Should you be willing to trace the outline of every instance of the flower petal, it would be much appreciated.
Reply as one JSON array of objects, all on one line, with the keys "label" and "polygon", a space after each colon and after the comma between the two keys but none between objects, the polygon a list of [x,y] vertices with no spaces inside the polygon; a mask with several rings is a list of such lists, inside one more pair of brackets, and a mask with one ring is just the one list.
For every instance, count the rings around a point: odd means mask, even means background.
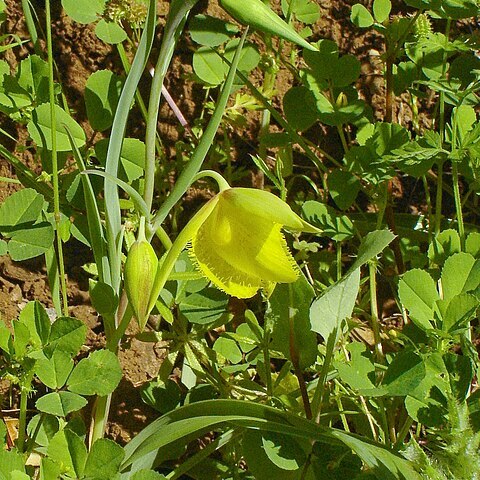
[{"label": "flower petal", "polygon": [[276,282],[294,282],[299,276],[298,268],[288,249],[281,231],[281,225],[261,215],[257,215],[257,211],[247,211],[221,196],[218,203],[192,239],[192,253],[200,269],[217,286],[231,295],[241,298],[248,298],[254,295],[258,289],[263,288],[271,292]]},{"label": "flower petal", "polygon": [[292,210],[289,205],[276,196],[269,192],[257,189],[237,187],[225,190],[218,195],[224,200],[235,207],[237,211],[241,211],[250,216],[253,214],[257,217],[261,217],[284,226],[290,229],[314,233],[322,233],[319,229],[305,221]]}]

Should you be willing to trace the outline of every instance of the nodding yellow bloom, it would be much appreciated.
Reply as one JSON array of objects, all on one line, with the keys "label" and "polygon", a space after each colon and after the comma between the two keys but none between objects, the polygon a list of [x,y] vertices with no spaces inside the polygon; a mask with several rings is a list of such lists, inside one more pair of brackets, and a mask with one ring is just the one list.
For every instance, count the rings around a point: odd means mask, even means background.
[{"label": "nodding yellow bloom", "polygon": [[192,237],[190,252],[194,262],[205,276],[219,288],[229,294],[239,298],[251,298],[260,288],[270,295],[277,283],[290,283],[296,281],[299,275],[299,269],[288,248],[281,230],[282,226],[291,230],[321,233],[318,229],[303,220],[284,202],[274,195],[265,191],[247,188],[229,188],[222,191],[209,201],[195,216],[205,218]]}]

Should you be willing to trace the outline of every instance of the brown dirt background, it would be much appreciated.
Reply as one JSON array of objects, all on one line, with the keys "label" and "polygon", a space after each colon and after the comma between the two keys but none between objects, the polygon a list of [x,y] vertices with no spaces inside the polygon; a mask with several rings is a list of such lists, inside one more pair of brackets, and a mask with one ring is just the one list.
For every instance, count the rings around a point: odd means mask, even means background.
[{"label": "brown dirt background", "polygon": [[[75,24],[62,10],[59,1],[52,3],[54,55],[70,107],[76,112],[75,117],[85,129],[89,139],[93,133],[87,122],[83,98],[86,80],[94,72],[100,69],[110,69],[119,74],[124,73],[115,50],[97,39],[92,25]],[[349,19],[352,1],[319,0],[321,19],[314,27],[314,40],[325,38],[336,40],[342,52],[354,54],[362,62],[362,75],[358,85],[361,96],[374,106],[375,117],[383,118],[383,82],[377,59],[383,48],[380,37],[372,31],[360,32],[354,28]],[[108,436],[124,444],[158,414],[141,401],[138,386],[155,377],[165,353],[161,345],[143,343],[133,339],[130,348],[121,351],[120,357],[124,371],[124,377],[113,398]],[[43,259],[39,258],[17,264],[6,257],[0,257],[0,315],[7,323],[18,316],[19,311],[28,301],[37,300],[51,308],[51,302]],[[68,244],[66,252],[70,315],[82,320],[89,326],[88,347],[93,348],[103,345],[102,327],[90,302],[88,292],[88,277],[81,267],[83,262],[91,257],[90,251],[74,240]],[[180,42],[165,84],[187,119],[193,121],[201,110],[204,94],[201,88],[185,78],[191,71],[192,44],[187,37]],[[174,144],[185,135],[165,102],[160,111],[159,130],[169,158],[174,158]],[[29,38],[18,0],[7,0],[8,18],[3,32],[14,33],[22,39]],[[0,126],[19,140],[18,145],[26,144],[27,138],[25,129],[4,116],[0,116]],[[27,44],[6,52],[5,57],[12,69],[32,51],[31,45]],[[312,134],[324,149],[335,155],[340,145],[320,128]],[[201,0],[192,14],[208,11],[211,15],[228,18],[215,1],[208,2]],[[138,115],[133,114],[128,126],[130,136],[143,137],[143,123]],[[255,141],[257,131],[256,114],[249,116],[249,130],[245,132],[248,150]],[[292,78],[288,73],[280,72],[278,84],[278,99],[292,86]],[[39,171],[39,164],[30,153],[22,153],[17,149],[16,154],[32,169]],[[0,187],[0,202],[18,188],[15,184],[2,183]],[[15,177],[13,169],[4,159],[0,159],[0,176]],[[161,25],[168,10],[168,2],[158,1]],[[42,21],[44,14],[41,0],[33,1]],[[145,99],[150,79],[145,75],[141,85]],[[401,122],[409,122],[409,111],[403,108]],[[16,150],[17,145],[7,140],[4,145],[12,151]],[[153,59],[159,46],[160,32],[154,46]],[[133,326],[128,333],[136,333]]]}]

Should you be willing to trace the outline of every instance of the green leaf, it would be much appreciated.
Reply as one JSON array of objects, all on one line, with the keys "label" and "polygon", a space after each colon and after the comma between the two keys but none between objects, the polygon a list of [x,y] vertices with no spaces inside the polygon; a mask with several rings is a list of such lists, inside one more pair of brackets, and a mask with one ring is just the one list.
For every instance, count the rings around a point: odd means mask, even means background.
[{"label": "green leaf", "polygon": [[476,311],[479,306],[479,302],[475,296],[463,293],[464,294],[459,294],[451,298],[445,313],[442,319],[442,330],[446,332],[454,332],[463,329],[468,328],[470,320],[472,319]]},{"label": "green leaf", "polygon": [[55,434],[59,431],[60,424],[59,420],[56,416],[45,414],[37,414],[29,421],[27,428],[27,433],[31,439],[35,434],[35,444],[41,447],[46,447]]},{"label": "green leaf", "polygon": [[62,5],[68,15],[77,22],[86,24],[94,22],[101,16],[105,8],[106,0],[62,0]]},{"label": "green leaf", "polygon": [[325,342],[330,341],[332,335],[335,343],[341,327],[341,323],[347,318],[351,317],[357,296],[360,283],[360,268],[345,276],[335,284],[327,289],[318,299],[314,301],[310,309],[310,315],[311,329],[324,337]]},{"label": "green leaf", "polygon": [[[71,147],[69,139],[65,129],[66,124],[73,137],[76,145],[80,148],[85,144],[86,140],[85,133],[80,125],[64,110],[59,106],[55,104],[55,113],[56,121],[55,130],[57,151],[61,152],[65,151],[67,152],[71,151]],[[32,113],[32,119],[27,126],[29,133],[37,145],[51,151],[52,147],[51,141],[52,137],[50,107],[49,103],[44,103],[35,108]]]},{"label": "green leaf", "polygon": [[27,352],[27,348],[31,341],[31,335],[28,327],[19,321],[13,320],[12,323],[14,336],[13,345],[15,355],[19,360],[23,359]]},{"label": "green leaf", "polygon": [[45,353],[50,357],[56,349],[74,356],[77,354],[85,341],[87,329],[86,325],[80,320],[70,317],[59,317],[52,325],[48,344]]},{"label": "green leaf", "polygon": [[109,70],[100,70],[91,74],[88,79],[85,88],[85,101],[88,119],[90,124],[94,130],[103,131],[111,127],[113,122],[113,118],[118,102],[120,96],[123,83],[122,79]]},{"label": "green leaf", "polygon": [[48,101],[48,63],[37,55],[30,55],[20,63],[17,76],[19,85],[27,91],[31,93],[32,97],[37,105]]},{"label": "green leaf", "polygon": [[476,259],[480,258],[480,233],[478,232],[472,232],[467,236],[466,240],[465,251],[470,254]]},{"label": "green leaf", "polygon": [[206,15],[197,15],[189,21],[189,32],[193,41],[203,46],[214,47],[218,46],[227,41],[238,32],[238,28],[234,25],[218,18]]},{"label": "green leaf", "polygon": [[55,350],[50,358],[46,357],[40,358],[37,362],[35,369],[35,373],[42,383],[51,389],[57,389],[62,388],[74,366],[73,361],[68,353],[66,353],[60,350]]},{"label": "green leaf", "polygon": [[318,119],[318,115],[316,110],[314,107],[315,99],[307,87],[299,86],[290,88],[283,97],[283,107],[286,118],[292,129],[304,131],[311,127]]},{"label": "green leaf", "polygon": [[38,399],[35,405],[38,410],[45,413],[61,417],[66,417],[69,413],[81,410],[81,409],[87,405],[87,400],[81,396],[71,392],[65,391],[61,391],[59,392],[53,392],[45,395]]},{"label": "green leaf", "polygon": [[11,239],[8,243],[8,251],[13,261],[21,261],[41,255],[48,251],[53,244],[54,238],[54,233],[52,225],[48,222],[42,222],[28,229],[21,230],[17,230],[11,233]]},{"label": "green leaf", "polygon": [[433,240],[428,250],[428,257],[435,263],[440,266],[444,264],[445,260],[452,255],[461,251],[460,240],[458,232],[452,229],[447,229],[440,232]]},{"label": "green leaf", "polygon": [[3,200],[0,209],[0,232],[5,235],[12,231],[13,227],[20,228],[27,228],[37,222],[42,212],[45,201],[43,196],[32,189],[28,188],[14,193]]},{"label": "green leaf", "polygon": [[215,86],[223,82],[227,73],[228,68],[216,51],[209,47],[201,47],[193,54],[193,68],[194,72],[199,78],[202,81],[208,85]]},{"label": "green leaf", "polygon": [[455,296],[465,291],[465,288],[468,277],[474,266],[475,260],[469,253],[461,252],[453,255],[447,258],[443,268],[441,277],[444,300],[449,301]]},{"label": "green leaf", "polygon": [[233,364],[237,364],[241,362],[243,358],[242,353],[237,343],[233,339],[221,336],[215,341],[213,346],[213,350],[219,354],[227,360]]},{"label": "green leaf", "polygon": [[317,355],[317,344],[316,335],[311,331],[310,324],[309,309],[314,297],[314,290],[302,274],[297,281],[291,284],[278,284],[269,300],[269,307],[266,314],[273,326],[271,348],[278,350],[284,354],[286,358],[291,360],[290,343],[293,339],[294,348],[298,355],[298,364],[301,369],[307,368],[315,362]]},{"label": "green leaf", "polygon": [[405,273],[402,277],[399,283],[399,297],[401,302],[409,312],[411,319],[417,326],[423,330],[428,330],[433,328],[431,322],[433,319],[434,306],[439,297],[434,281],[430,275],[426,271],[419,269],[414,269]]},{"label": "green leaf", "polygon": [[334,169],[328,176],[328,184],[330,195],[340,209],[345,210],[351,206],[356,199],[361,187],[360,182],[357,177],[349,172],[338,169]]},{"label": "green leaf", "polygon": [[311,200],[304,203],[302,207],[303,215],[308,222],[321,229],[324,235],[331,238],[336,241],[342,241],[353,237],[355,233],[352,222],[347,215],[340,215],[332,208],[322,203]]},{"label": "green leaf", "polygon": [[11,353],[10,350],[11,334],[9,328],[5,325],[4,321],[0,322],[0,349],[7,354]]},{"label": "green leaf", "polygon": [[151,470],[142,469],[142,470],[137,471],[132,477],[131,475],[131,480],[166,480],[166,477],[158,473]]},{"label": "green leaf", "polygon": [[108,22],[102,18],[97,24],[95,30],[97,37],[104,42],[108,44],[113,44],[113,45],[121,43],[128,38],[127,34],[123,28],[118,24],[114,22]]},{"label": "green leaf", "polygon": [[27,303],[20,313],[19,320],[28,327],[35,346],[38,347],[47,343],[50,334],[51,326],[50,320],[46,311],[42,304],[37,301]]},{"label": "green leaf", "polygon": [[113,392],[118,385],[122,377],[122,370],[118,358],[113,352],[106,350],[99,350],[91,353],[88,357],[81,360],[76,366],[70,376],[67,384],[70,391],[83,395],[94,395],[105,396]]},{"label": "green leaf", "polygon": [[69,472],[69,476],[75,478],[82,478],[86,460],[87,458],[87,449],[81,437],[69,429],[65,429],[58,432],[51,440],[47,450],[49,458],[62,465],[65,472],[65,470]]},{"label": "green leaf", "polygon": [[352,6],[351,12],[351,16],[350,16],[352,23],[361,28],[368,28],[374,24],[374,20],[372,16],[368,10],[361,4],[356,4]]},{"label": "green leaf", "polygon": [[[234,400],[210,400],[191,404],[180,408],[154,421],[134,438],[125,448],[126,455],[121,468],[123,472],[133,463],[139,462],[151,455],[159,455],[161,459],[178,442],[185,446],[186,440],[200,437],[203,433],[212,431],[219,427],[235,425],[265,432],[274,432],[294,437],[299,443],[302,438],[308,441],[314,440],[330,445],[337,440],[351,448],[379,480],[421,480],[408,461],[383,446],[369,442],[343,431],[317,425],[315,422],[304,419],[295,414],[263,405],[258,403]],[[256,451],[261,456],[261,448]],[[275,478],[287,478],[284,476]]]},{"label": "green leaf", "polygon": [[168,379],[164,382],[158,379],[149,382],[141,388],[141,397],[144,402],[149,405],[162,414],[164,414],[178,407],[181,401],[181,392],[179,386],[175,381]]},{"label": "green leaf", "polygon": [[7,480],[11,478],[11,473],[16,470],[23,472],[25,471],[25,462],[22,454],[21,454],[15,449],[10,450],[6,450],[0,449],[0,478]]},{"label": "green leaf", "polygon": [[56,480],[60,478],[61,472],[61,466],[52,460],[46,457],[42,457],[40,465],[40,480]]},{"label": "green leaf", "polygon": [[[317,22],[320,17],[320,8],[318,4],[314,1],[310,0],[293,0],[292,11],[293,15],[295,16],[298,21],[307,24],[312,24]],[[292,2],[291,0],[282,0],[281,4],[284,15],[286,15],[289,9],[289,6]]]},{"label": "green leaf", "polygon": [[119,468],[123,460],[125,454],[123,448],[112,440],[106,439],[98,439],[92,446],[86,462],[84,474],[91,477],[95,478],[95,480],[110,480],[119,472]]},{"label": "green leaf", "polygon": [[369,389],[374,388],[375,374],[375,370],[374,361],[371,354],[363,343],[357,342],[353,342],[348,345],[347,348],[350,353],[350,359],[347,363],[343,360],[334,361],[334,365],[338,372],[339,377],[351,387],[356,390]]},{"label": "green leaf", "polygon": [[373,5],[373,11],[376,22],[381,23],[388,19],[391,11],[392,5],[390,0],[374,0]]},{"label": "green leaf", "polygon": [[378,255],[392,242],[395,237],[393,233],[388,230],[376,230],[371,232],[370,232],[363,238],[358,250],[357,258],[349,270],[350,273],[359,268]]},{"label": "green leaf", "polygon": [[368,396],[405,396],[414,391],[426,376],[426,369],[424,361],[420,356],[413,352],[403,350],[396,355],[388,368],[381,385],[375,389],[369,390],[361,390],[360,394]]},{"label": "green leaf", "polygon": [[[251,471],[253,472],[256,478],[269,479],[276,479],[280,473],[281,478],[290,478],[287,472],[292,471],[297,471],[305,464],[307,457],[305,452],[295,439],[291,437],[277,433],[269,432],[264,433],[256,432],[249,432],[244,439],[243,446],[243,450],[247,455],[247,462]],[[264,460],[259,456],[259,451],[266,457]],[[272,469],[272,464],[277,467]],[[261,459],[261,465],[258,464]],[[263,471],[266,467],[267,471]]]},{"label": "green leaf", "polygon": [[[140,140],[132,138],[124,138],[120,155],[120,166],[118,174],[118,177],[125,182],[130,183],[142,176],[145,168],[145,144]],[[109,141],[108,139],[102,139],[95,144],[95,153],[101,165],[105,166]]]},{"label": "green leaf", "polygon": [[98,281],[92,284],[92,281],[90,284],[90,289],[89,289],[92,305],[95,309],[100,315],[109,315],[114,314],[118,306],[118,297],[111,286],[103,282]]},{"label": "green leaf", "polygon": [[186,317],[189,322],[202,325],[218,321],[227,312],[228,296],[215,288],[206,288],[200,292],[191,294],[182,300],[178,307],[180,312]]}]

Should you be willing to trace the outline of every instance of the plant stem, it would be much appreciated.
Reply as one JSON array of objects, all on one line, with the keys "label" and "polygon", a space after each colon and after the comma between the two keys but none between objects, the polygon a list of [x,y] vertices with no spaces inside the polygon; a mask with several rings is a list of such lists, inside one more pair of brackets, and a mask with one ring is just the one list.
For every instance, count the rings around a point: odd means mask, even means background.
[{"label": "plant stem", "polygon": [[91,428],[89,438],[89,451],[96,440],[103,438],[105,432],[108,419],[109,412],[111,400],[111,394],[106,396],[97,396],[94,404],[93,411]]},{"label": "plant stem", "polygon": [[153,201],[155,172],[155,142],[157,131],[158,114],[162,88],[166,73],[175,49],[176,43],[186,21],[189,12],[198,0],[183,0],[185,1],[174,0],[171,4],[167,22],[163,34],[163,38],[152,82],[149,101],[145,143],[146,143],[145,179],[144,200],[151,211]]},{"label": "plant stem", "polygon": [[440,160],[438,164],[437,181],[437,186],[435,208],[435,237],[439,234],[441,229],[442,213],[442,208],[443,186],[443,160]]},{"label": "plant stem", "polygon": [[381,340],[379,323],[378,312],[377,294],[376,283],[376,266],[372,260],[369,264],[370,294],[371,316],[371,323],[374,339],[375,344],[374,346],[377,360],[379,363],[383,363],[383,352]]},{"label": "plant stem", "polygon": [[217,184],[220,192],[231,188],[229,184],[224,178],[222,175],[215,171],[211,170],[203,170],[196,174],[194,178],[192,183],[193,183],[200,179],[204,177],[209,177],[216,181]]},{"label": "plant stem", "polygon": [[63,312],[64,316],[68,316],[68,302],[64,260],[63,255],[63,243],[60,234],[60,224],[61,220],[59,196],[58,158],[57,154],[56,133],[56,108],[54,86],[53,63],[52,34],[51,36],[51,17],[50,0],[46,0],[45,6],[46,12],[46,23],[47,45],[49,76],[49,97],[51,121],[50,125],[51,129],[52,181],[53,185],[54,215],[56,230],[56,237],[58,260],[63,306]]},{"label": "plant stem", "polygon": [[289,306],[288,310],[289,322],[289,351],[295,374],[298,380],[306,417],[308,419],[312,419],[312,411],[304,377],[301,368],[300,369],[299,356],[295,342],[294,321],[296,310],[294,307],[293,291],[291,283],[288,285],[289,293]]},{"label": "plant stem", "polygon": [[20,406],[19,417],[18,434],[17,443],[17,447],[20,453],[23,453],[25,444],[26,428],[27,401],[28,399],[29,385],[22,385],[21,388]]}]

